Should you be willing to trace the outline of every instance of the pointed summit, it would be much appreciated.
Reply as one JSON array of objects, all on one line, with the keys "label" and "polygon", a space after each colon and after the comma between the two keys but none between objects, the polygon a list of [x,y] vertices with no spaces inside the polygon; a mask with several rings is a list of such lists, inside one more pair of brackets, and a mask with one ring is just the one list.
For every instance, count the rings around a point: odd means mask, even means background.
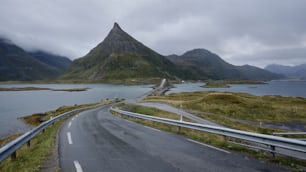
[{"label": "pointed summit", "polygon": [[120,32],[124,32],[121,28],[117,22],[115,22],[112,29],[111,30],[109,34],[115,32],[116,33]]},{"label": "pointed summit", "polygon": [[114,29],[121,29],[118,23],[116,22],[115,21],[113,28]]},{"label": "pointed summit", "polygon": [[114,23],[113,27],[104,40],[89,52],[86,56],[74,61],[71,67],[63,78],[75,79],[100,81],[111,80],[119,80],[135,78],[156,78],[165,78],[163,77],[171,78],[175,73],[175,66],[167,59],[144,45],[135,39],[123,30],[121,28],[118,23]]},{"label": "pointed summit", "polygon": [[121,28],[118,23],[115,22],[113,27],[106,37],[103,42],[102,42],[97,46],[100,47],[102,49],[107,49],[111,51],[136,51],[137,49],[137,47],[143,47],[144,45],[139,42],[123,30]]}]

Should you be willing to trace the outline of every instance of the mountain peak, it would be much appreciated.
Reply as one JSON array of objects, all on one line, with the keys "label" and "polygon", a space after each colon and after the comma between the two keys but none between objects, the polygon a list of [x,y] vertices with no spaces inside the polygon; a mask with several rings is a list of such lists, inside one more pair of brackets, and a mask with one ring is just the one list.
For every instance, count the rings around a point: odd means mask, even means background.
[{"label": "mountain peak", "polygon": [[105,39],[94,48],[85,56],[73,62],[70,69],[67,72],[62,78],[84,79],[85,78],[89,80],[119,80],[133,78],[141,78],[146,79],[151,78],[173,78],[177,73],[176,66],[163,56],[150,49],[121,29],[118,23],[114,23],[113,27]]},{"label": "mountain peak", "polygon": [[117,22],[115,22],[112,29],[111,28],[111,32],[124,32],[121,28]]},{"label": "mountain peak", "polygon": [[137,48],[142,46],[141,43],[140,43],[123,30],[121,28],[118,23],[115,22],[112,29],[111,30],[108,34],[104,41],[100,43],[99,49],[103,49],[105,51],[117,52],[128,51],[135,51]]},{"label": "mountain peak", "polygon": [[113,28],[113,29],[116,28],[117,29],[121,29],[118,23],[116,22],[115,21]]}]

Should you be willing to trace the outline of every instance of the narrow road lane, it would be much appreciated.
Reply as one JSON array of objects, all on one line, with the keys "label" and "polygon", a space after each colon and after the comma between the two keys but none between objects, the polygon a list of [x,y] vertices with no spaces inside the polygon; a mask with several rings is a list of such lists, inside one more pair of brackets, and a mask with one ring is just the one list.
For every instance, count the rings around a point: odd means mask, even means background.
[{"label": "narrow road lane", "polygon": [[168,172],[183,171],[246,171],[250,172],[255,171],[284,171],[284,169],[255,160],[235,153],[222,150],[176,135],[147,127],[115,117],[108,112],[109,105],[108,106],[84,112],[67,121],[60,131],[60,165],[63,172],[73,171],[82,172],[96,172],[100,171],[115,172],[127,171],[136,172],[150,171],[159,172],[164,171]]},{"label": "narrow road lane", "polygon": [[192,114],[187,112],[183,110],[167,104],[151,102],[147,102],[143,103],[134,103],[132,104],[143,106],[151,107],[166,111],[181,115],[185,117],[195,121],[201,124],[216,126],[222,126],[220,125],[215,123],[204,119]]}]

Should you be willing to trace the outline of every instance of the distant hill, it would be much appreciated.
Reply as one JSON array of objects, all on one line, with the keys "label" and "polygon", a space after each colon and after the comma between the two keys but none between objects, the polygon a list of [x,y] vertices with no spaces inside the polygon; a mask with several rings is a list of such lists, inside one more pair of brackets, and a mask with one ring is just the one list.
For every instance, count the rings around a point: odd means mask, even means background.
[{"label": "distant hill", "polygon": [[305,79],[306,79],[306,64],[303,64],[295,66],[288,66],[273,64],[266,66],[265,69],[272,72],[282,74],[290,78]]},{"label": "distant hill", "polygon": [[186,71],[185,76],[182,78],[189,79],[201,79],[199,80],[213,79],[217,80],[222,79],[238,79],[261,80],[265,80],[278,79],[284,77],[280,75],[272,73],[262,69],[252,66],[247,65],[241,66],[235,66],[226,62],[221,58],[217,55],[207,50],[203,49],[196,49],[189,51],[180,56],[174,55],[166,56],[170,60],[180,68]]},{"label": "distant hill", "polygon": [[61,78],[67,80],[96,81],[105,81],[118,80],[137,79],[144,78],[142,79],[153,78],[175,78],[178,74],[178,72],[175,65],[163,56],[155,52],[138,41],[121,29],[119,25],[116,22],[113,27],[105,39],[94,48],[85,56],[74,61],[69,69]]},{"label": "distant hill", "polygon": [[22,81],[41,80],[52,79],[57,77],[62,74],[62,70],[61,70],[56,67],[43,62],[39,60],[32,56],[32,54],[27,52],[10,41],[5,39],[0,38],[0,81]]},{"label": "distant hill", "polygon": [[72,62],[69,58],[62,56],[56,55],[49,53],[41,51],[36,51],[34,52],[30,52],[29,54],[33,57],[41,62],[53,67],[54,67],[60,71],[62,73],[66,71],[70,66]]}]

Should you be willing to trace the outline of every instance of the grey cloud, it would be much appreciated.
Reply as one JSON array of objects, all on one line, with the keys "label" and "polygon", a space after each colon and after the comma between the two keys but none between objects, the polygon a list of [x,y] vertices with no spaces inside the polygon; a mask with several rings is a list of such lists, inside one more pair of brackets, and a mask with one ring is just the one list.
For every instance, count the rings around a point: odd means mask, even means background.
[{"label": "grey cloud", "polygon": [[174,54],[181,54],[193,48],[206,48],[220,55],[231,63],[238,64],[247,63],[253,65],[264,66],[269,63],[274,62],[293,64],[305,63],[306,35],[306,1],[300,0],[230,0],[184,0],[180,1],[174,0],[137,0],[133,1],[123,0],[106,1],[102,0],[42,0],[2,0],[0,8],[0,35],[4,36],[28,49],[42,49],[75,58],[83,56],[93,47],[103,40],[115,21],[120,23],[121,27],[137,39],[163,55]]},{"label": "grey cloud", "polygon": [[289,65],[289,66],[301,64],[306,64],[306,48],[297,47],[296,48],[292,48],[274,49],[269,49],[265,51],[259,52],[253,55],[238,56],[234,59],[233,60],[236,64],[241,65],[247,64],[247,63],[255,65],[263,68],[264,67],[268,64],[276,64]]}]

